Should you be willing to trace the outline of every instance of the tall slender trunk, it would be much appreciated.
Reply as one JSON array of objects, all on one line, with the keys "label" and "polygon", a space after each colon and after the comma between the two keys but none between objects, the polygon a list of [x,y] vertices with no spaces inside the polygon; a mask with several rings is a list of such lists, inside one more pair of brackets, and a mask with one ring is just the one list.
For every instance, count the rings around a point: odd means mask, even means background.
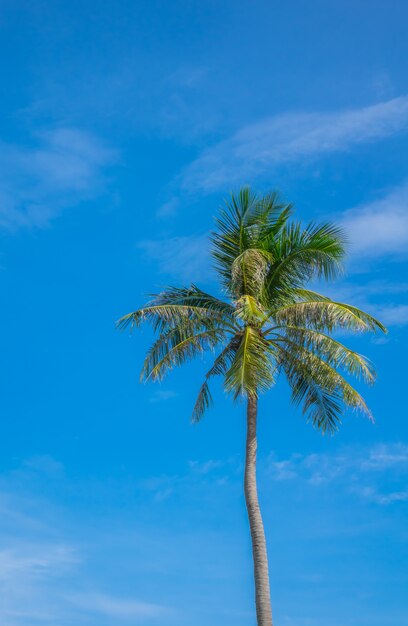
[{"label": "tall slender trunk", "polygon": [[252,544],[254,571],[256,609],[258,626],[272,626],[272,617],[267,553],[264,529],[258,500],[256,476],[257,434],[257,398],[248,398],[247,411],[247,431],[246,448],[245,479],[244,484],[246,505],[248,514]]}]

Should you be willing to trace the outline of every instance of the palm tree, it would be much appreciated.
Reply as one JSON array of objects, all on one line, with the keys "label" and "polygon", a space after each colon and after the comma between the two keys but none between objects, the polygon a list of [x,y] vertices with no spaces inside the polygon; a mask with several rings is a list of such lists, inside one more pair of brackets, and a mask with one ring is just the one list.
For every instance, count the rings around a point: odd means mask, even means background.
[{"label": "palm tree", "polygon": [[280,373],[285,375],[291,389],[292,401],[303,406],[303,412],[314,426],[324,433],[337,430],[344,408],[351,407],[371,416],[364,400],[346,379],[351,374],[371,384],[375,378],[374,368],[365,357],[349,349],[333,336],[333,331],[386,331],[380,322],[354,306],[334,301],[308,288],[310,281],[320,278],[332,279],[342,270],[345,242],[342,230],[331,224],[309,224],[305,227],[291,218],[292,206],[281,202],[276,192],[258,195],[246,188],[232,195],[216,221],[216,229],[211,238],[213,259],[225,299],[209,295],[193,284],[183,288],[172,287],[155,296],[146,306],[122,317],[118,323],[119,327],[137,327],[144,321],[151,322],[158,336],[146,356],[141,375],[142,380],[161,380],[174,366],[179,366],[207,350],[217,353],[200,389],[193,411],[192,420],[198,422],[212,402],[209,384],[213,377],[222,376],[225,390],[235,400],[245,398],[247,406],[247,432],[244,488],[253,550],[257,626],[272,626],[272,618],[266,543],[257,492],[256,473],[258,396],[273,387]]}]

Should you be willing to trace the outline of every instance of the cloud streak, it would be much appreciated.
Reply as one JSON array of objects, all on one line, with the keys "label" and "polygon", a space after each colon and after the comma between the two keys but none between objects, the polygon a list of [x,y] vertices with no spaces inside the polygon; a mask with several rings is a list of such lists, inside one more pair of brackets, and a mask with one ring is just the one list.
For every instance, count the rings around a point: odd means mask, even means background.
[{"label": "cloud streak", "polygon": [[169,611],[160,605],[136,601],[124,598],[119,598],[104,594],[98,593],[82,593],[80,594],[75,594],[69,597],[69,601],[79,608],[92,613],[99,613],[109,617],[124,620],[132,620],[136,618],[140,618],[159,617]]},{"label": "cloud streak", "polygon": [[372,258],[382,256],[406,256],[408,248],[408,182],[404,182],[402,185],[392,190],[381,199],[355,207],[346,211],[341,218],[341,223],[349,235],[350,243],[350,250],[352,254],[361,257]]},{"label": "cloud streak", "polygon": [[22,228],[45,227],[66,208],[94,196],[103,187],[104,169],[115,160],[115,153],[104,146],[99,139],[87,132],[73,128],[58,128],[35,135],[34,140],[24,145],[0,144],[0,228],[12,231]]},{"label": "cloud streak", "polygon": [[400,443],[379,444],[367,449],[362,449],[358,451],[349,449],[333,454],[319,454],[313,453],[308,455],[294,454],[289,458],[281,460],[271,455],[266,464],[266,474],[268,478],[279,482],[302,480],[312,487],[319,487],[334,483],[341,484],[354,493],[377,504],[386,505],[404,501],[408,499],[407,491],[402,485],[408,473],[408,445]]},{"label": "cloud streak", "polygon": [[408,96],[402,96],[388,101],[358,109],[352,109],[338,112],[290,113],[264,119],[244,127],[228,138],[202,152],[181,174],[180,179],[182,189],[189,192],[196,191],[209,192],[259,179],[267,175],[279,165],[298,161],[302,159],[314,159],[330,153],[346,151],[357,145],[382,139],[408,128]]},{"label": "cloud streak", "polygon": [[143,601],[137,593],[135,599],[131,591],[107,594],[101,590],[113,581],[103,581],[93,562],[99,558],[99,546],[97,541],[93,546],[96,524],[93,525],[91,538],[85,524],[76,530],[67,520],[67,509],[61,517],[61,510],[45,498],[36,494],[36,478],[40,477],[49,483],[55,480],[60,492],[69,486],[61,463],[48,456],[37,456],[25,461],[16,469],[0,475],[0,585],[2,599],[0,603],[0,623],[4,626],[47,626],[51,625],[68,626],[74,623],[98,624],[102,626],[148,621],[171,614],[170,609],[149,599]]},{"label": "cloud streak", "polygon": [[207,278],[210,272],[210,261],[208,249],[208,235],[192,235],[190,236],[179,236],[157,239],[145,240],[138,242],[137,246],[147,261],[152,262],[156,265],[159,273],[185,282],[196,281],[201,281]]}]

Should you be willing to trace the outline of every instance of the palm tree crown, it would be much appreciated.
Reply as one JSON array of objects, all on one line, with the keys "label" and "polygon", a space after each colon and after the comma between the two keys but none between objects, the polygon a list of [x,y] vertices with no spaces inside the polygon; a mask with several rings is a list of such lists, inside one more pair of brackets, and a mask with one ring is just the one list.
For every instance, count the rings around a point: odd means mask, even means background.
[{"label": "palm tree crown", "polygon": [[258,195],[245,188],[232,196],[216,220],[216,229],[211,238],[212,254],[225,297],[221,299],[206,293],[193,284],[183,288],[170,287],[154,297],[146,306],[123,317],[118,323],[120,327],[135,327],[148,320],[159,335],[146,356],[142,372],[142,379],[162,379],[168,371],[209,349],[216,353],[212,366],[206,375],[193,410],[193,421],[199,420],[212,401],[209,385],[213,377],[222,375],[225,389],[235,399],[240,397],[255,398],[272,387],[281,373],[287,377],[294,403],[301,404],[309,420],[322,431],[334,431],[338,426],[344,408],[349,407],[370,413],[363,399],[344,376],[352,375],[370,383],[375,380],[374,368],[365,357],[351,350],[330,335],[337,329],[352,331],[385,331],[383,325],[370,315],[353,306],[335,301],[307,288],[311,281],[317,278],[332,279],[341,272],[345,251],[345,239],[341,229],[331,224],[309,224],[305,227],[291,218],[292,206],[281,202],[276,193]]}]

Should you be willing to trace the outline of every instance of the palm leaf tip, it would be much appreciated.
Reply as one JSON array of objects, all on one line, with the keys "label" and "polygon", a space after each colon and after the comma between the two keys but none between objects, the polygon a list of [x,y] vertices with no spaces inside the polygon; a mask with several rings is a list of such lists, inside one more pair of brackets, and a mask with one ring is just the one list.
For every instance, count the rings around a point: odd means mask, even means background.
[{"label": "palm leaf tip", "polygon": [[193,423],[198,423],[201,419],[206,411],[209,409],[213,402],[212,397],[207,380],[201,385],[193,410],[191,419]]},{"label": "palm leaf tip", "polygon": [[127,314],[118,319],[115,323],[115,327],[120,330],[123,330],[131,326],[131,330],[133,326],[133,312],[128,314]]}]

